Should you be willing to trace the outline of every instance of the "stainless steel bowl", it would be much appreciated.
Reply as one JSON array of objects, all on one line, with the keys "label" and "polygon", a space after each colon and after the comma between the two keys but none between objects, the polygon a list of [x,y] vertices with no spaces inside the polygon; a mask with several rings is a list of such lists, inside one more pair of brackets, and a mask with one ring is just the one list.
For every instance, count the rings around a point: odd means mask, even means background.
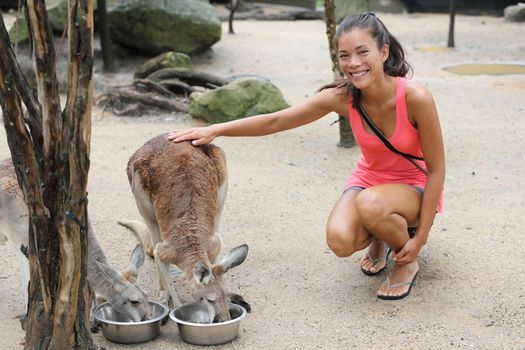
[{"label": "stainless steel bowl", "polygon": [[246,316],[246,310],[241,306],[233,304],[229,304],[229,308],[231,320],[218,323],[199,323],[209,321],[207,314],[203,316],[203,310],[199,304],[192,303],[178,307],[170,312],[170,318],[176,322],[178,327],[179,333],[183,341],[191,344],[200,345],[214,345],[223,344],[231,341],[238,336],[240,323],[242,319]]},{"label": "stainless steel bowl", "polygon": [[93,314],[95,319],[100,322],[103,334],[107,339],[113,342],[126,344],[141,343],[154,339],[159,333],[162,320],[169,314],[169,308],[162,304],[149,300],[149,304],[152,317],[151,319],[139,322],[130,322],[123,319],[122,315],[118,312],[107,302],[96,307]]}]

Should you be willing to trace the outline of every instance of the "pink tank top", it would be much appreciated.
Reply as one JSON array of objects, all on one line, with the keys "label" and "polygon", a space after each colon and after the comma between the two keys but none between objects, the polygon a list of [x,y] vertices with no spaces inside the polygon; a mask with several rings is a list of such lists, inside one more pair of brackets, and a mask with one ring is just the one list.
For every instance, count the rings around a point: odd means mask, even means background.
[{"label": "pink tank top", "polygon": [[[426,180],[426,175],[404,157],[389,150],[375,134],[369,134],[364,127],[364,121],[357,110],[352,107],[352,103],[350,99],[349,108],[349,120],[354,136],[362,154],[353,173],[345,186],[345,190],[352,186],[357,186],[367,188],[375,185],[393,183],[400,183],[425,188]],[[407,78],[397,77],[396,82],[396,122],[394,132],[387,140],[399,151],[423,158],[419,131],[409,122],[405,97]],[[426,169],[425,161],[415,160],[422,168]],[[442,202],[440,201],[438,212],[442,211]]]}]

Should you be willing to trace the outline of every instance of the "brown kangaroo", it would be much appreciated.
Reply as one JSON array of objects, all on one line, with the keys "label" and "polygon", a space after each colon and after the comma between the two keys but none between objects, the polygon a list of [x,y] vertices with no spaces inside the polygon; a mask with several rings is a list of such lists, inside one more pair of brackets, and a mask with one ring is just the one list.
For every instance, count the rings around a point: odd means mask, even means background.
[{"label": "brown kangaroo", "polygon": [[189,287],[194,300],[207,308],[211,320],[222,321],[230,319],[228,303],[228,295],[223,282],[223,275],[227,270],[244,262],[248,252],[248,245],[242,245],[233,249],[218,263],[214,263],[221,250],[222,240],[217,234],[219,218],[227,192],[227,172],[224,152],[218,147],[211,144],[195,147],[188,142],[176,143],[169,141],[166,133],[150,139],[130,157],[127,168],[128,179],[139,211],[148,228],[150,238],[137,234],[150,254],[152,249],[158,272],[161,288],[167,288],[173,303],[177,306],[181,305],[169,273],[170,264],[176,265],[189,279]]}]

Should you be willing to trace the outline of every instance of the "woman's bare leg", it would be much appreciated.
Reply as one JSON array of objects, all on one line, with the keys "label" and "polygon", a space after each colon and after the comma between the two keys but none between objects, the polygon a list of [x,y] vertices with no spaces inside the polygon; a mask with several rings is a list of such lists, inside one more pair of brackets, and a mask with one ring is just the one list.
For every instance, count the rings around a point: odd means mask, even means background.
[{"label": "woman's bare leg", "polygon": [[[381,259],[385,254],[385,243],[371,235],[364,227],[355,208],[355,198],[359,195],[360,190],[347,190],[341,197],[335,205],[329,217],[327,224],[326,238],[328,245],[337,256],[342,257],[347,257],[358,251],[368,247],[368,254],[364,254],[360,261],[362,269],[368,271],[373,274],[382,269],[386,266],[386,259]],[[371,256],[375,261],[370,260]]]},{"label": "woman's bare leg", "polygon": [[341,197],[334,206],[327,221],[326,234],[327,243],[331,250],[339,257],[347,257],[351,255],[355,252],[366,248],[372,241],[374,237],[366,230],[360,221],[355,206],[355,200],[360,191],[348,190]]},{"label": "woman's bare leg", "polygon": [[[401,184],[386,184],[371,187],[360,192],[355,198],[354,206],[360,221],[366,231],[371,233],[377,239],[383,241],[390,245],[395,252],[399,251],[409,239],[407,227],[417,225],[421,203],[421,194],[412,186]],[[396,264],[389,277],[391,286],[412,281],[419,268],[417,261],[403,265]],[[387,280],[380,287],[377,294],[383,296],[397,296],[406,293],[410,285],[403,285],[393,288],[388,287]]]}]

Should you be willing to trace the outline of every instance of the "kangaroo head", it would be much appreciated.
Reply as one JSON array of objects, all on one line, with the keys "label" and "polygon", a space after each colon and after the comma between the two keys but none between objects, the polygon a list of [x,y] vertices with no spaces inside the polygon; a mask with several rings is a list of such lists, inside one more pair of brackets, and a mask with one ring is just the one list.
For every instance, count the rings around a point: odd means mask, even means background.
[{"label": "kangaroo head", "polygon": [[107,298],[112,307],[124,316],[134,322],[139,322],[151,318],[151,313],[147,294],[135,283],[139,268],[144,264],[144,251],[141,245],[137,245],[133,251],[130,258],[130,263],[126,269],[121,273],[110,266],[99,262],[96,262],[103,276],[113,287],[113,293]]},{"label": "kangaroo head", "polygon": [[192,296],[196,302],[207,308],[211,320],[219,322],[227,321],[231,319],[229,311],[228,298],[228,293],[223,282],[223,276],[229,269],[239,265],[244,262],[248,253],[248,246],[244,244],[233,249],[218,263],[211,266],[202,261],[197,262],[193,268],[193,277],[191,284]]}]

